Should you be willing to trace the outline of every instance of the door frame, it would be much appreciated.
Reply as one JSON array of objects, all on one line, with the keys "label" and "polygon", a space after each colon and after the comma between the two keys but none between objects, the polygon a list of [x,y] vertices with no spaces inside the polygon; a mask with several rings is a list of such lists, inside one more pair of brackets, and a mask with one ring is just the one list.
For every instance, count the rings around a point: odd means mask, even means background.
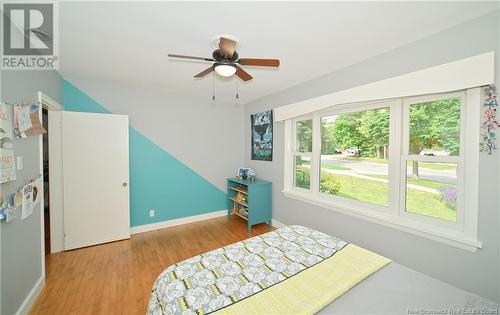
[{"label": "door frame", "polygon": [[[44,213],[44,206],[45,200],[44,185],[42,184],[41,200],[40,204],[41,218],[40,223],[41,221],[41,260],[43,283],[45,283],[45,241],[44,220],[45,222]],[[42,115],[42,109],[46,109],[49,111],[62,111],[63,107],[59,103],[40,91],[37,94],[38,103],[42,106],[39,111],[39,118],[41,122],[43,118]],[[42,134],[38,136],[39,140],[39,163],[41,177],[43,182],[44,173],[43,166],[43,136]],[[50,185],[50,178],[49,180],[49,187]],[[51,129],[49,124],[49,130]],[[50,150],[49,155],[50,157]],[[51,241],[52,243],[52,236]],[[62,164],[61,167],[62,170]]]}]

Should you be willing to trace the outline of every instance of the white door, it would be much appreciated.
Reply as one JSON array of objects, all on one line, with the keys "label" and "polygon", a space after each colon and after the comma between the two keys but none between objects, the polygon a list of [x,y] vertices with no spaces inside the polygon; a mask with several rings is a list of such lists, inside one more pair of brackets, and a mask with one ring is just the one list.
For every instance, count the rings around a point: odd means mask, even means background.
[{"label": "white door", "polygon": [[65,250],[77,248],[129,238],[130,234],[129,189],[129,147],[128,116],[122,115],[67,112],[62,112],[62,143],[64,215],[64,246]]}]

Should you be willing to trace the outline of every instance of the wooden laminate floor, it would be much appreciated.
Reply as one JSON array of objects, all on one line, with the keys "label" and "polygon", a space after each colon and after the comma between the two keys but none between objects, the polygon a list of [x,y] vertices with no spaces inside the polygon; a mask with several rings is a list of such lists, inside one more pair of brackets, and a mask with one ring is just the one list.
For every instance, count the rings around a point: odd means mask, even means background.
[{"label": "wooden laminate floor", "polygon": [[[130,239],[46,256],[46,285],[29,313],[31,314],[145,314],[152,284],[161,271],[170,265],[193,256],[248,238],[246,222],[239,218],[230,218],[223,217],[134,235]],[[274,229],[264,224],[253,226],[251,237],[268,232]]]}]

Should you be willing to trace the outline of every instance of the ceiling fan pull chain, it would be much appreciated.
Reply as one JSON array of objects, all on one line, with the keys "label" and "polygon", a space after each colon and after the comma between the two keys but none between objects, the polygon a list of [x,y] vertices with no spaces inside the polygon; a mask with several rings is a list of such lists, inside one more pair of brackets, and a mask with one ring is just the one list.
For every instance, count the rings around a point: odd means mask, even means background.
[{"label": "ceiling fan pull chain", "polygon": [[216,98],[215,97],[215,73],[214,71],[213,78],[213,100],[214,102]]},{"label": "ceiling fan pull chain", "polygon": [[236,99],[239,99],[239,95],[238,84],[238,78],[235,78],[236,84]]}]

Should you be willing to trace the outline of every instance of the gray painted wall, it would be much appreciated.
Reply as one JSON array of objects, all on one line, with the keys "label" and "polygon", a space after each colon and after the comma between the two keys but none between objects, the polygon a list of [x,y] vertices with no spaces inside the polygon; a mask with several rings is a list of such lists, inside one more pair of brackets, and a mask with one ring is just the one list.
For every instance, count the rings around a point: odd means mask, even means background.
[{"label": "gray painted wall", "polygon": [[[39,204],[34,210],[33,215],[24,220],[20,220],[21,212],[19,208],[17,212],[17,219],[10,223],[1,222],[1,289],[1,314],[14,314],[19,308],[31,290],[42,275],[41,264],[42,255],[41,250],[41,210]],[[2,71],[1,89],[2,93],[2,100],[9,103],[19,102],[25,100],[37,100],[37,91],[41,91],[58,102],[62,103],[62,79],[56,71]],[[23,170],[17,171],[17,181],[1,185],[2,194],[7,196],[24,185],[26,181],[36,178],[40,174],[39,157],[39,142],[38,137],[31,137],[24,139],[14,139],[15,156],[23,156]]]},{"label": "gray painted wall", "polygon": [[500,13],[498,12],[479,18],[376,57],[252,102],[247,104],[245,117],[246,131],[246,166],[256,169],[258,177],[273,181],[273,218],[286,224],[303,224],[327,232],[381,254],[397,262],[466,290],[473,292],[496,301],[500,301],[499,282],[500,250],[498,224],[499,201],[497,197],[499,183],[498,178],[490,175],[499,173],[499,152],[492,156],[481,154],[480,163],[479,237],[483,244],[483,248],[475,253],[469,252],[434,241],[346,215],[327,209],[285,197],[281,192],[283,188],[283,141],[284,133],[283,122],[276,122],[274,128],[274,158],[273,162],[254,161],[250,160],[250,114],[256,112],[349,88],[486,52],[496,50],[497,87],[499,84],[500,50],[498,42]]},{"label": "gray painted wall", "polygon": [[128,114],[131,125],[149,139],[223,191],[225,191],[226,178],[235,175],[238,168],[244,164],[244,131],[243,127],[244,109],[244,104],[217,101],[213,102],[209,93],[203,98],[179,94],[166,88],[162,89],[136,86],[127,86],[93,80],[70,77],[64,77],[70,82],[112,112],[116,114]]}]

